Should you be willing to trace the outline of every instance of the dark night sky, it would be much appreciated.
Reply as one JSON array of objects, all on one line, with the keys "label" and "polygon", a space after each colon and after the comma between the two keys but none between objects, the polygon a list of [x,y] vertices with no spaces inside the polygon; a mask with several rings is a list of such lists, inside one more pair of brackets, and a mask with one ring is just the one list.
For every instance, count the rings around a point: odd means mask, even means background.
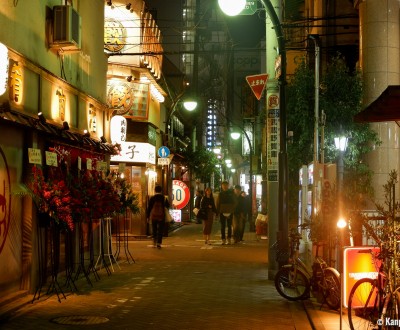
[{"label": "dark night sky", "polygon": [[265,17],[260,17],[256,14],[249,16],[226,17],[226,21],[231,34],[233,39],[237,45],[237,47],[252,47],[257,46],[261,38],[265,36]]},{"label": "dark night sky", "polygon": [[[222,14],[225,18],[232,37],[237,47],[240,48],[252,47],[256,46],[260,40],[265,34],[265,20],[264,11],[259,14],[255,14],[251,16],[244,16],[230,17]],[[158,24],[161,29],[164,36],[164,41],[171,44],[180,42],[179,29],[180,20],[182,12],[181,1],[174,0],[170,1],[162,0],[147,0],[146,3],[149,9],[157,9]],[[169,46],[163,47],[168,51]],[[216,2],[217,4],[217,0],[212,0]]]}]

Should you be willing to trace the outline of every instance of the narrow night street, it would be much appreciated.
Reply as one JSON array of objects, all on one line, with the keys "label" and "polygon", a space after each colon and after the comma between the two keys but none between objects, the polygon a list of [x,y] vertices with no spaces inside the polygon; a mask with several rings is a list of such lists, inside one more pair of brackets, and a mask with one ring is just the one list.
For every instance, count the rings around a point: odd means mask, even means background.
[{"label": "narrow night street", "polygon": [[77,293],[66,292],[67,298],[59,303],[56,294],[49,295],[43,294],[39,301],[26,305],[9,320],[0,327],[4,329],[71,329],[71,323],[74,329],[281,329],[311,329],[307,315],[301,302],[289,302],[278,295],[272,281],[267,281],[267,240],[257,238],[256,233],[245,231],[244,242],[234,245],[221,245],[219,230],[219,222],[214,222],[211,245],[205,245],[202,236],[202,226],[194,223],[184,225],[165,238],[161,250],[152,248],[151,240],[140,240],[129,242],[129,249],[136,263],[128,263],[122,247],[119,262],[120,270],[114,263],[114,271],[109,277],[103,267],[99,272],[101,279],[97,282],[92,275],[93,287],[89,286],[85,277],[76,281]]}]

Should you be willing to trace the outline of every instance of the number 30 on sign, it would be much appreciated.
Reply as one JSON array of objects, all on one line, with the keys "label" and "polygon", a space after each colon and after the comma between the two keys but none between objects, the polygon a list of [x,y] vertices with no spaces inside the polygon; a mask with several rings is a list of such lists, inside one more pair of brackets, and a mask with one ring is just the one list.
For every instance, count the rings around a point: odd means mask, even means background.
[{"label": "number 30 on sign", "polygon": [[190,191],[187,185],[183,182],[179,180],[173,180],[172,189],[172,205],[177,209],[181,209],[185,207],[189,201],[190,199]]}]

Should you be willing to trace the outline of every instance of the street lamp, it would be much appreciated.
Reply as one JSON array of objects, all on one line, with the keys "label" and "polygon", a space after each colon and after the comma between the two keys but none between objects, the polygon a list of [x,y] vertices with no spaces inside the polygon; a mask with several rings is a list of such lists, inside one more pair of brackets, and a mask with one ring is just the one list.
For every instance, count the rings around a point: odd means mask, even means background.
[{"label": "street lamp", "polygon": [[235,16],[239,14],[242,11],[246,4],[246,0],[238,0],[234,1],[230,0],[224,1],[226,0],[218,0],[218,3],[222,11],[226,14],[230,16]]},{"label": "street lamp", "polygon": [[185,110],[190,111],[194,111],[197,107],[197,101],[190,96],[185,95],[186,91],[182,91],[175,99],[172,104],[171,106],[171,110],[168,114],[166,121],[165,133],[169,133],[170,130],[172,137],[173,135],[173,123],[171,123],[171,128],[168,127],[173,114],[175,113],[178,108],[178,103],[182,103]]},{"label": "street lamp", "polygon": [[[278,46],[281,57],[281,72],[278,79],[280,87],[279,95],[280,99],[280,133],[279,156],[279,170],[278,174],[279,188],[279,207],[278,211],[279,225],[279,244],[278,248],[282,251],[286,252],[288,249],[288,207],[287,203],[288,199],[288,168],[287,145],[287,140],[286,99],[285,91],[286,77],[286,52],[285,41],[282,28],[280,21],[270,0],[259,0],[267,12],[272,23],[277,38]],[[243,11],[246,4],[241,0],[218,0],[221,10],[227,13],[226,10],[229,6],[240,5]],[[267,26],[267,20],[265,20],[266,24]]]},{"label": "street lamp", "polygon": [[338,191],[337,189],[338,197],[338,211],[339,219],[337,225],[340,231],[340,246],[338,252],[338,261],[340,270],[341,284],[341,291],[340,295],[341,299],[340,308],[340,329],[342,329],[342,314],[343,294],[342,290],[343,286],[343,260],[341,252],[343,248],[343,228],[347,227],[347,223],[343,216],[343,182],[344,166],[344,162],[343,157],[347,147],[348,138],[342,135],[334,138],[335,144],[336,149],[339,151],[338,166],[337,172],[338,176]]},{"label": "street lamp", "polygon": [[[242,130],[245,137],[249,145],[249,177],[250,175],[249,182],[249,197],[251,205],[251,218],[253,214],[253,159],[253,144],[249,136],[246,131],[247,130]],[[238,131],[234,131],[232,132],[231,133],[231,138],[235,140],[239,139],[241,135]],[[252,220],[252,219],[253,218],[249,219]]]}]

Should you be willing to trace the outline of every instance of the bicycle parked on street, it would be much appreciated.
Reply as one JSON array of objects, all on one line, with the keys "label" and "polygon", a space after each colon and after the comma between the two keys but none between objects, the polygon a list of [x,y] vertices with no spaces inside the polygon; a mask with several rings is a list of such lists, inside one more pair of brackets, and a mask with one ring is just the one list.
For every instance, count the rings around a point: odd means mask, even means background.
[{"label": "bicycle parked on street", "polygon": [[376,255],[371,251],[366,253],[372,253],[374,262],[377,266],[378,274],[375,279],[367,278],[362,278],[355,283],[350,293],[348,301],[348,316],[349,324],[351,329],[395,329],[400,327],[400,289],[397,279],[397,274],[398,268],[396,254],[396,248],[397,242],[392,239],[392,243],[380,244],[380,252]]},{"label": "bicycle parked on street", "polygon": [[340,306],[340,274],[335,268],[329,267],[325,261],[318,255],[318,250],[320,245],[317,245],[316,255],[312,267],[310,271],[299,256],[299,251],[301,235],[296,229],[292,229],[289,236],[290,244],[290,263],[281,267],[277,273],[274,280],[276,289],[281,296],[289,300],[300,300],[310,298],[310,290],[321,292],[325,303],[332,309],[337,310]]}]

